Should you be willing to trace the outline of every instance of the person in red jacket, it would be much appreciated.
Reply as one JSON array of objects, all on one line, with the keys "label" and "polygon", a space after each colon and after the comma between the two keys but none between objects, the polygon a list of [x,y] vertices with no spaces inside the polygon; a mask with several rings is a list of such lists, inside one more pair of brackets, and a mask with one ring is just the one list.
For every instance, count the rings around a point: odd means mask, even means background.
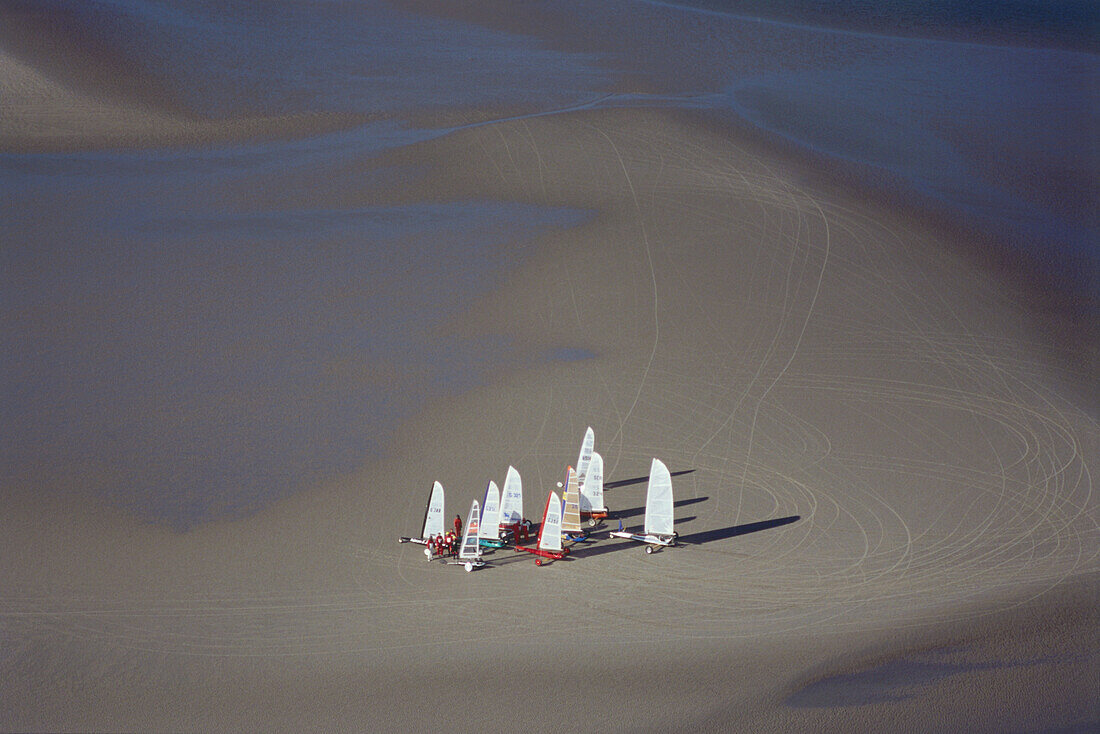
[{"label": "person in red jacket", "polygon": [[462,532],[463,524],[460,515],[456,514],[453,525],[454,525],[454,533],[457,538],[462,538]]}]

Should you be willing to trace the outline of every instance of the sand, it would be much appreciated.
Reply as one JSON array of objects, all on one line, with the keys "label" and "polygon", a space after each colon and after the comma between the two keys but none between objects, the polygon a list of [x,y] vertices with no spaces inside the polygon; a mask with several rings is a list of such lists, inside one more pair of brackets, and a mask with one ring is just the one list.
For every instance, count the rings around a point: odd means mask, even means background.
[{"label": "sand", "polygon": [[[587,224],[547,234],[498,286],[438,329],[438,336],[502,337],[513,346],[512,358],[485,376],[484,384],[440,400],[394,428],[386,456],[349,475],[278,502],[247,518],[207,523],[184,533],[140,522],[103,503],[37,496],[33,479],[3,489],[9,509],[0,520],[0,679],[0,729],[149,731],[393,729],[779,731],[1084,729],[1096,725],[1098,517],[1091,476],[1097,448],[1092,362],[1095,344],[1056,344],[1050,320],[928,223],[865,203],[774,153],[684,112],[636,109],[583,111],[485,124],[349,165],[366,174],[400,164],[427,168],[429,176],[396,182],[389,202],[497,199],[589,211]],[[643,477],[654,455],[673,470],[681,546],[651,555],[600,530],[566,560],[536,568],[530,556],[495,550],[476,574],[432,562],[396,537],[416,532],[432,480],[447,487],[448,514],[465,514],[488,480],[502,481],[509,463],[521,471],[529,517],[572,460],[590,424],[610,483]],[[52,146],[180,134],[161,113],[130,114],[43,85],[32,70],[6,58],[3,83],[56,106],[28,111],[3,133],[8,144],[33,150],[46,118]],[[629,526],[639,524],[644,482],[608,490],[607,503]],[[364,193],[318,189],[306,196],[346,204]],[[571,361],[544,357],[566,347],[588,357]]]},{"label": "sand", "polygon": [[138,148],[223,143],[238,140],[285,139],[339,129],[366,122],[369,116],[328,113],[323,115],[307,114],[267,115],[227,119],[202,118],[144,100],[124,97],[106,97],[45,73],[34,64],[0,49],[0,151],[39,153],[110,148]]}]

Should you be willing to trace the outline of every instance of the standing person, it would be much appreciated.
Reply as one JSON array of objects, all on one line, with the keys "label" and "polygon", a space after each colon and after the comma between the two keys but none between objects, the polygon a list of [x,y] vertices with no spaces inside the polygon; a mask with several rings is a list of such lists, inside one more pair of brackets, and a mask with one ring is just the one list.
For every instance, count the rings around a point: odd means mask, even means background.
[{"label": "standing person", "polygon": [[462,535],[462,530],[463,524],[460,515],[456,514],[453,525],[454,525],[454,533],[457,538],[461,539]]}]

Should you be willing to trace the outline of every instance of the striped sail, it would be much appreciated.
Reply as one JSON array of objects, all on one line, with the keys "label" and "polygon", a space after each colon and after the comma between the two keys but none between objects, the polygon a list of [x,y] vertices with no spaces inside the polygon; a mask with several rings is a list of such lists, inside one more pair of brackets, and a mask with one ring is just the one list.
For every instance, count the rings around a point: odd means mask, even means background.
[{"label": "striped sail", "polygon": [[490,480],[486,490],[480,523],[479,538],[498,540],[499,534],[500,496],[496,483]]},{"label": "striped sail", "polygon": [[422,534],[422,539],[427,539],[433,536],[442,535],[444,531],[444,491],[442,486],[437,480],[433,485],[426,508]]},{"label": "striped sail", "polygon": [[520,474],[514,467],[509,466],[502,492],[499,523],[501,527],[510,526],[523,520],[523,511],[522,486]]},{"label": "striped sail", "polygon": [[603,463],[602,456],[596,452],[592,452],[591,460],[588,468],[587,475],[584,482],[580,484],[580,509],[582,513],[606,512],[603,495]]},{"label": "striped sail", "polygon": [[561,524],[561,531],[569,533],[581,533],[580,504],[577,475],[572,467],[567,467],[563,512]]},{"label": "striped sail", "polygon": [[459,558],[463,560],[475,560],[480,558],[480,548],[478,540],[479,520],[479,505],[476,499],[472,504],[459,553]]},{"label": "striped sail", "polygon": [[644,527],[645,533],[656,535],[673,535],[673,494],[670,474],[664,463],[654,457],[651,464],[647,494]]},{"label": "striped sail", "polygon": [[549,495],[538,537],[538,548],[542,550],[555,551],[562,551],[561,532],[562,528],[561,501],[556,492],[551,491]]}]

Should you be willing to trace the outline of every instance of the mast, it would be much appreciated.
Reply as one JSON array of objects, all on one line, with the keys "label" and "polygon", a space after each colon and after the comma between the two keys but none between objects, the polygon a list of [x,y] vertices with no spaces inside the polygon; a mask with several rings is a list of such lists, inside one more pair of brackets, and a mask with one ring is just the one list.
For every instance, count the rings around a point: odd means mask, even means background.
[{"label": "mast", "polygon": [[561,524],[562,531],[581,533],[580,512],[580,501],[578,489],[578,478],[572,467],[567,466],[563,513]]},{"label": "mast", "polygon": [[673,495],[670,474],[665,464],[658,459],[653,458],[651,465],[647,494],[644,531],[648,534],[663,536],[673,535]]},{"label": "mast", "polygon": [[478,538],[499,540],[499,533],[500,495],[496,483],[490,480],[486,489]]},{"label": "mast", "polygon": [[542,550],[547,550],[560,552],[562,548],[561,535],[561,501],[556,492],[550,491],[539,532],[537,547]]},{"label": "mast", "polygon": [[513,466],[509,466],[503,488],[501,499],[499,523],[501,527],[510,526],[522,521],[523,513],[522,484],[520,474]]},{"label": "mast", "polygon": [[425,514],[421,538],[426,539],[434,535],[443,535],[444,511],[444,491],[440,482],[435,481],[430,492]]},{"label": "mast", "polygon": [[478,502],[475,499],[472,504],[468,521],[465,530],[459,554],[460,560],[475,560],[480,558],[480,548],[478,540],[479,520],[480,515]]},{"label": "mast", "polygon": [[583,487],[589,468],[589,464],[591,460],[594,449],[594,432],[592,427],[588,427],[584,436],[576,464],[576,473],[578,477],[578,485],[583,491]]},{"label": "mast", "polygon": [[580,484],[580,508],[582,512],[606,512],[603,496],[603,460],[600,454],[593,451],[584,482]]}]

